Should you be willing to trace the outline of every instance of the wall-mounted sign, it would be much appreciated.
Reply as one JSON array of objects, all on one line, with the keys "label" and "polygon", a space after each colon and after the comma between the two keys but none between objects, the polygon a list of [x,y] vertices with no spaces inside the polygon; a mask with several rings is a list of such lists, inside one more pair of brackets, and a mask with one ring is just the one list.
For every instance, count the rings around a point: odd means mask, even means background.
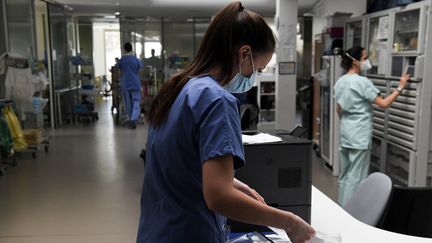
[{"label": "wall-mounted sign", "polygon": [[279,74],[282,75],[291,75],[296,74],[296,67],[295,62],[279,62]]}]

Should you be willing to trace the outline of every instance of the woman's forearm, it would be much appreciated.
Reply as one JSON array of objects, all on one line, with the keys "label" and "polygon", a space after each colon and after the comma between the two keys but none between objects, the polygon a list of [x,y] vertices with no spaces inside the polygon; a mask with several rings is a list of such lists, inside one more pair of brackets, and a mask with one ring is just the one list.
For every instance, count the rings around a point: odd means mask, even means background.
[{"label": "woman's forearm", "polygon": [[400,93],[396,90],[395,90],[388,96],[384,98],[383,98],[380,96],[377,97],[374,103],[380,107],[383,108],[387,108],[391,106],[391,105],[396,99],[399,95]]},{"label": "woman's forearm", "polygon": [[[214,211],[220,214],[235,220],[247,223],[262,225],[266,225],[285,229],[290,227],[290,219],[291,217],[293,222],[295,215],[289,212],[276,209],[251,198],[234,187],[225,192],[221,203],[216,203],[212,209]],[[243,183],[241,182],[237,180],[237,182]]]}]

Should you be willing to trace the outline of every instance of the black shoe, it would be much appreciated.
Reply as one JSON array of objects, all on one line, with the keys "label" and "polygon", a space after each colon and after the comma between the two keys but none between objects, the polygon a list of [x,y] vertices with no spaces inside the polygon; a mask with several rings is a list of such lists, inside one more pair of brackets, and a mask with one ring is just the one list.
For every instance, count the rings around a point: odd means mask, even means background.
[{"label": "black shoe", "polygon": [[130,129],[136,129],[137,127],[137,126],[136,122],[130,121],[128,121],[128,125]]}]

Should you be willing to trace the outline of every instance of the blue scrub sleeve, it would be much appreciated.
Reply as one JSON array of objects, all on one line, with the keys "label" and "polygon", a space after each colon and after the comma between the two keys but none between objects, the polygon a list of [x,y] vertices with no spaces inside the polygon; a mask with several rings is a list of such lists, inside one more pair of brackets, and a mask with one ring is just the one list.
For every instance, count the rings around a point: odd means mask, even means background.
[{"label": "blue scrub sleeve", "polygon": [[364,88],[363,95],[363,97],[371,103],[373,103],[379,94],[380,92],[374,85],[372,81],[368,79],[366,79],[366,84]]},{"label": "blue scrub sleeve", "polygon": [[199,125],[199,139],[198,137],[201,162],[203,163],[210,159],[227,155],[232,155],[234,159],[234,170],[244,165],[244,149],[242,144],[241,131],[238,102],[228,100],[228,97],[222,96],[212,101],[208,106],[206,110],[202,115],[201,122]]}]

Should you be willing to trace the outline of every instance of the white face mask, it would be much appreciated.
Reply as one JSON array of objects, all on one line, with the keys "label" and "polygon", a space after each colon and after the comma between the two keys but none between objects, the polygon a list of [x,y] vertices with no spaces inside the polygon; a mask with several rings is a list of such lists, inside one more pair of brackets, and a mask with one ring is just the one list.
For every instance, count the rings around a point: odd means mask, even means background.
[{"label": "white face mask", "polygon": [[361,62],[352,57],[349,53],[346,53],[347,56],[355,62],[360,62],[360,70],[363,72],[365,72],[371,69],[372,67],[371,63],[369,59],[367,59],[363,61],[361,61]]},{"label": "white face mask", "polygon": [[372,67],[371,63],[369,59],[367,59],[365,60],[360,63],[360,67],[361,71],[366,71],[371,69]]}]

